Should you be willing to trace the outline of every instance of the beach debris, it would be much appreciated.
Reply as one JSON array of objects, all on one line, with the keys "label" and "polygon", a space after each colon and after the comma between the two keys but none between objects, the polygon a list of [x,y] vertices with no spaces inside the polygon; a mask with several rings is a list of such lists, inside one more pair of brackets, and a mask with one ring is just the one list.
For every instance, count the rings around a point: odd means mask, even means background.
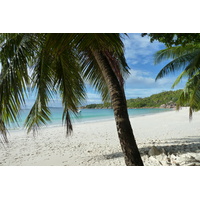
[{"label": "beach debris", "polygon": [[162,149],[160,149],[156,148],[158,147],[152,146],[148,153],[149,156],[156,156],[161,154],[164,153]]}]

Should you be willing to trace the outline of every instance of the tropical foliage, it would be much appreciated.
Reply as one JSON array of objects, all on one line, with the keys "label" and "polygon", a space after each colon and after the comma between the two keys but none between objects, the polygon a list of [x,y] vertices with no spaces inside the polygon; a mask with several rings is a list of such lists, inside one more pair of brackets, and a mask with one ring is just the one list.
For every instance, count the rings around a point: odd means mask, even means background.
[{"label": "tropical foliage", "polygon": [[[176,104],[182,92],[182,90],[178,90],[176,91],[166,91],[156,94],[154,94],[149,97],[142,98],[128,99],[127,102],[127,107],[130,108],[137,108],[152,107],[154,108],[159,107],[163,104],[168,104],[169,102],[172,104]],[[103,104],[90,104],[85,106],[84,108],[92,109],[100,108],[98,109],[105,108],[111,108],[111,104],[109,103],[105,103]]]},{"label": "tropical foliage", "polygon": [[[1,133],[7,141],[6,134],[6,126],[10,126],[10,122],[17,122],[17,121],[21,106],[25,104],[25,99],[27,96],[27,88],[36,91],[36,100],[26,120],[25,125],[29,133],[32,130],[34,134],[40,126],[50,120],[50,111],[47,104],[55,92],[59,91],[61,96],[65,99],[63,102],[64,111],[63,118],[67,122],[67,129],[70,130],[71,125],[69,115],[69,110],[75,113],[77,110],[77,106],[84,97],[84,90],[83,81],[80,75],[80,71],[75,59],[69,59],[71,47],[69,48],[68,53],[64,53],[67,47],[62,49],[56,48],[53,45],[53,39],[49,37],[55,37],[58,35],[44,34],[1,34],[0,36],[1,42],[0,60],[2,68],[1,70],[0,95],[0,111]],[[28,68],[32,70],[29,77]],[[73,88],[68,86],[73,85]]]},{"label": "tropical foliage", "polygon": [[156,94],[154,94],[149,97],[141,98],[131,99],[127,100],[127,104],[129,108],[136,108],[153,107],[159,107],[164,104],[176,104],[179,96],[180,96],[182,90],[179,90],[175,91],[166,91]]},{"label": "tropical foliage", "polygon": [[171,73],[175,71],[181,71],[181,73],[177,78],[172,86],[173,88],[184,78],[188,79],[184,89],[181,94],[177,103],[177,108],[187,103],[190,107],[190,113],[189,115],[191,119],[192,115],[192,112],[200,110],[200,78],[199,74],[200,72],[200,45],[198,42],[197,44],[193,43],[187,43],[189,44],[184,44],[184,46],[180,46],[170,47],[166,49],[159,51],[155,54],[155,64],[159,63],[164,60],[171,59],[173,60],[167,64],[159,73],[156,78],[156,80],[163,77],[169,73]]},{"label": "tropical foliage", "polygon": [[107,102],[106,103],[100,104],[89,104],[85,106],[83,106],[83,108],[90,109],[98,109],[107,108],[111,108],[112,107],[111,103]]},{"label": "tropical foliage", "polygon": [[88,81],[102,94],[103,100],[109,99],[108,89],[90,49],[106,49],[106,55],[114,65],[118,74],[119,79],[123,82],[123,78],[128,72],[128,68],[123,55],[123,45],[119,34],[22,34],[0,34],[0,61],[1,65],[0,84],[0,131],[6,140],[6,128],[12,122],[17,122],[21,106],[25,104],[25,100],[28,95],[27,88],[32,91],[36,92],[36,100],[26,120],[25,125],[28,131],[36,132],[40,126],[50,120],[50,111],[48,107],[49,100],[53,98],[54,94],[59,93],[62,99],[64,109],[63,116],[63,120],[67,126],[68,133],[73,129],[70,121],[69,110],[76,114],[77,108],[85,98],[85,94],[84,79]]},{"label": "tropical foliage", "polygon": [[170,47],[174,45],[176,46],[179,45],[183,46],[189,43],[200,43],[200,34],[198,33],[144,33],[140,35],[143,36],[141,37],[147,36],[149,37],[151,42],[154,42],[156,40],[163,43],[168,47]]}]

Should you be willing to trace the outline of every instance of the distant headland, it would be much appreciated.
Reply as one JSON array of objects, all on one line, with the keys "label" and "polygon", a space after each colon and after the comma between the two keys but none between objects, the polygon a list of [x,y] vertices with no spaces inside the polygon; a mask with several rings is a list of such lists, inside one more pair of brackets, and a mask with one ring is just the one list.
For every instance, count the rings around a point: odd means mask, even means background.
[{"label": "distant headland", "polygon": [[[176,107],[176,103],[180,95],[182,90],[178,90],[174,91],[166,91],[156,94],[154,94],[149,97],[142,98],[128,99],[127,102],[127,106],[129,109],[134,108],[174,108]],[[98,104],[91,104],[81,107],[81,109],[110,109],[112,108],[111,103],[107,102],[108,103]]]}]

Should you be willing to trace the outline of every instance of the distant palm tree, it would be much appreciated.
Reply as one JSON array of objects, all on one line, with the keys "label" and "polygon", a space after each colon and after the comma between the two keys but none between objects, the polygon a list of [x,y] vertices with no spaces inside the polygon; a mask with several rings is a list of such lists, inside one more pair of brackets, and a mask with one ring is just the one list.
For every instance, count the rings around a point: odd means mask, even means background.
[{"label": "distant palm tree", "polygon": [[[120,34],[0,34],[0,60],[2,67],[0,85],[0,131],[7,142],[6,130],[6,126],[13,122],[17,122],[17,117],[20,111],[21,105],[25,104],[25,95],[27,95],[27,86],[36,91],[36,100],[26,120],[25,125],[28,131],[35,133],[40,126],[50,120],[50,111],[48,107],[49,100],[59,91],[62,99],[63,109],[63,120],[67,126],[67,133],[72,132],[72,126],[70,118],[70,110],[76,115],[78,107],[85,98],[85,93],[84,80],[88,80],[101,94],[103,100],[111,99],[115,117],[119,139],[125,158],[126,165],[143,165],[136,143],[131,126],[128,115],[123,83],[124,83],[124,78],[128,73],[128,66],[124,58],[123,45]],[[33,70],[30,79],[27,66],[31,66]]]},{"label": "distant palm tree", "polygon": [[161,61],[169,59],[174,59],[166,65],[159,73],[156,78],[156,80],[161,78],[168,74],[173,72],[182,70],[181,74],[179,75],[172,86],[173,89],[180,81],[183,77],[187,77],[187,82],[183,91],[181,94],[179,99],[177,103],[177,109],[186,104],[190,106],[190,111],[189,116],[191,119],[193,111],[197,111],[200,110],[200,55],[200,44],[189,44],[182,46],[170,47],[166,49],[158,51],[155,55],[155,62],[156,64],[161,62]]}]

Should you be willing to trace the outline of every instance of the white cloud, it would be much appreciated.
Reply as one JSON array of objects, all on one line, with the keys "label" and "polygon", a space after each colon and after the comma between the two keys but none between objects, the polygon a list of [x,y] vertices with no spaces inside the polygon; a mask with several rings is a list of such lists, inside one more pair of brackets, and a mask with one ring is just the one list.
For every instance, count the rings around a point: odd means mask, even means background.
[{"label": "white cloud", "polygon": [[142,38],[140,33],[136,33],[138,34],[129,34],[129,37],[125,38],[124,42],[125,48],[125,56],[129,63],[130,64],[136,64],[139,62],[143,64],[150,63],[152,63],[153,59],[152,56],[154,53],[162,48],[164,48],[164,46],[163,44],[156,41],[152,43],[151,43],[149,38],[147,36],[143,37]]},{"label": "white cloud", "polygon": [[153,88],[157,87],[159,88],[163,86],[164,87],[169,87],[173,84],[174,80],[173,79],[165,78],[161,79],[157,81],[155,81],[155,77],[152,77],[151,73],[146,71],[136,70],[131,69],[130,72],[131,73],[129,77],[126,81],[126,85],[125,83],[126,88],[132,88],[136,89],[147,88]]},{"label": "white cloud", "polygon": [[101,97],[99,93],[98,95],[98,93],[94,91],[94,93],[92,92],[87,92],[87,97],[86,101],[87,99],[87,104],[97,103],[101,103],[102,101],[101,102]]},{"label": "white cloud", "polygon": [[[153,78],[151,73],[147,71],[135,70],[131,69],[130,71],[131,73],[129,77],[126,81],[125,88],[126,99],[141,97],[147,97],[152,95],[153,94],[159,93],[163,91],[168,91],[173,89],[171,87],[174,82],[176,78],[176,76],[170,77],[165,77],[156,81],[154,76]],[[182,89],[184,87],[186,80],[187,79],[183,80],[182,80],[174,90]]]}]

